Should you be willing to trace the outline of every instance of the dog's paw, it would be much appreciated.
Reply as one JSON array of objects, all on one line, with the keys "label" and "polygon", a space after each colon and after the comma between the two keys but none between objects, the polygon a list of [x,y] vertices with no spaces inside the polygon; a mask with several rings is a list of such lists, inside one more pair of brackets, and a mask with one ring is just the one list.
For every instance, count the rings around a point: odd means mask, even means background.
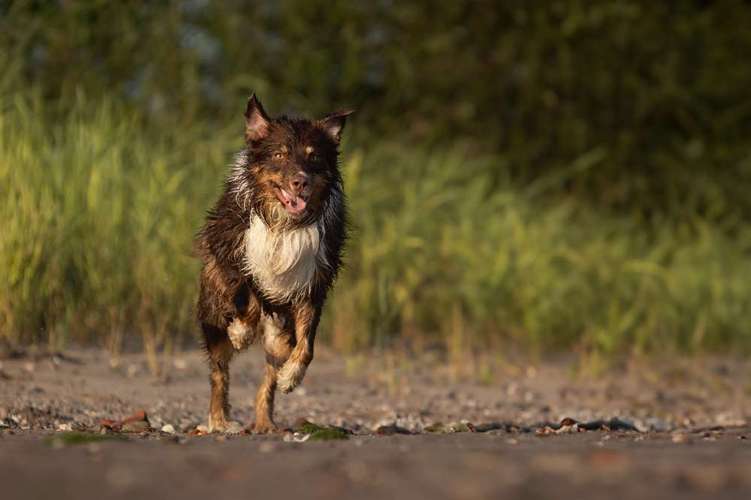
[{"label": "dog's paw", "polygon": [[208,433],[241,434],[246,433],[246,431],[242,424],[236,421],[228,421],[223,419],[219,419],[213,420],[209,418]]},{"label": "dog's paw", "polygon": [[306,369],[305,365],[301,363],[285,363],[280,370],[277,376],[277,385],[280,391],[286,394],[294,390],[302,381],[304,377]]},{"label": "dog's paw", "polygon": [[255,423],[252,428],[252,432],[256,434],[270,434],[278,432],[278,429],[272,420],[264,419],[266,420],[260,420]]},{"label": "dog's paw", "polygon": [[240,318],[235,318],[229,326],[228,325],[227,332],[228,336],[235,350],[240,351],[248,347],[249,344],[252,337],[252,329],[244,322]]}]

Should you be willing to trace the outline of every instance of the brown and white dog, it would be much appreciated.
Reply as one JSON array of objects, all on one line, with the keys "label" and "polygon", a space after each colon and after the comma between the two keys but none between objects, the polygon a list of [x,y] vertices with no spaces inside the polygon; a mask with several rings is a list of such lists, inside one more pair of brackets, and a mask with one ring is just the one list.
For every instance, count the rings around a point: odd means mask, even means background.
[{"label": "brown and white dog", "polygon": [[266,356],[265,376],[258,390],[255,403],[255,432],[270,432],[276,429],[273,419],[274,394],[277,387],[286,394],[301,383],[314,352],[314,341],[323,305],[340,267],[342,249],[346,235],[345,201],[338,164],[338,147],[348,111],[335,112],[319,120],[296,119],[286,117],[270,118],[254,94],[246,107],[245,149],[238,154],[220,197],[197,236],[196,246],[203,263],[197,312],[202,329],[210,365],[211,398],[208,424],[210,432],[231,430],[228,416],[229,364],[233,354],[257,340],[262,341]]}]

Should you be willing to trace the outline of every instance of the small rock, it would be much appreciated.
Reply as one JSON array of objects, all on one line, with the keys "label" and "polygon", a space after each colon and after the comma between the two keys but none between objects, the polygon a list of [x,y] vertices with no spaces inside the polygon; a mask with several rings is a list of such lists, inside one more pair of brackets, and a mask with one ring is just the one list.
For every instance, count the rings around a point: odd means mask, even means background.
[{"label": "small rock", "polygon": [[283,442],[293,442],[297,443],[304,442],[310,439],[311,434],[304,434],[297,432],[293,433],[286,433],[283,438]]},{"label": "small rock", "polygon": [[163,432],[169,434],[174,434],[176,431],[173,425],[169,424],[166,424],[161,427],[161,432]]},{"label": "small rock", "polygon": [[729,412],[724,412],[719,414],[715,416],[715,421],[717,425],[728,427],[738,427],[746,425],[746,420],[735,415]]},{"label": "small rock", "polygon": [[57,425],[57,430],[59,431],[68,432],[73,430],[72,425],[71,423],[61,423]]},{"label": "small rock", "polygon": [[122,432],[131,433],[135,433],[148,432],[151,428],[148,421],[140,420],[124,423],[121,428]]},{"label": "small rock", "polygon": [[148,419],[146,412],[142,410],[140,410],[113,426],[112,430],[118,430],[122,432],[138,433],[150,431],[152,428]]},{"label": "small rock", "polygon": [[474,432],[479,432],[481,433],[493,431],[504,430],[510,432],[514,430],[514,426],[510,424],[505,424],[498,422],[487,422],[489,423],[484,423],[473,426],[474,428]]},{"label": "small rock", "polygon": [[673,434],[671,439],[673,443],[682,444],[686,444],[691,442],[690,438],[687,433],[682,432],[678,432]]},{"label": "small rock", "polygon": [[425,427],[423,431],[430,433],[443,433],[447,432],[446,430],[446,426],[440,422],[436,422]]},{"label": "small rock", "polygon": [[654,417],[649,417],[642,420],[635,420],[634,425],[639,432],[647,432],[651,431],[660,432],[665,432],[671,430],[671,425],[664,420]]},{"label": "small rock", "polygon": [[454,422],[449,424],[435,423],[430,425],[424,428],[426,432],[443,434],[448,433],[475,432],[474,426],[468,422]]},{"label": "small rock", "polygon": [[242,424],[236,421],[230,421],[227,427],[224,432],[226,434],[242,434],[246,432],[246,431]]},{"label": "small rock", "polygon": [[471,423],[463,421],[461,422],[455,422],[450,424],[451,432],[457,433],[466,432],[474,432],[474,427]]},{"label": "small rock", "polygon": [[400,427],[395,424],[388,425],[383,425],[379,427],[374,432],[379,435],[386,435],[403,434],[407,435],[412,434],[409,430],[402,427]]}]

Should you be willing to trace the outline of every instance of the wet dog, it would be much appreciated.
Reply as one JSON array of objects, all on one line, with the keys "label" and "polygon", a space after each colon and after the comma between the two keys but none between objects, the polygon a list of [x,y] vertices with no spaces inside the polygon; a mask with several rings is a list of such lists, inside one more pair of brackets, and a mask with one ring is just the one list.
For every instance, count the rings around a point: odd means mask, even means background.
[{"label": "wet dog", "polygon": [[284,117],[270,118],[254,94],[248,102],[245,114],[245,147],[236,157],[221,195],[196,238],[197,251],[203,263],[197,311],[210,364],[211,397],[208,423],[210,432],[230,430],[228,414],[229,364],[234,354],[257,341],[262,344],[266,355],[265,373],[255,400],[255,432],[270,432],[276,429],[273,419],[274,394],[277,388],[286,394],[300,384],[313,357],[315,336],[324,302],[340,268],[342,248],[346,237],[345,202],[338,162],[340,137],[349,110],[332,113],[319,120],[312,120]]}]

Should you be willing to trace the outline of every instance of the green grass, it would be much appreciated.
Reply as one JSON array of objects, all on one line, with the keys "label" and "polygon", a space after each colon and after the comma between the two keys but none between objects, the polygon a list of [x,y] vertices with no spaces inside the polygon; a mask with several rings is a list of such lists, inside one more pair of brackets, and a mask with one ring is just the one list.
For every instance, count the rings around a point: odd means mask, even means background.
[{"label": "green grass", "polygon": [[[740,222],[711,220],[701,215],[660,216],[646,221],[637,214],[599,210],[558,190],[559,178],[544,179],[532,187],[511,183],[508,162],[502,156],[479,156],[459,145],[436,148],[401,145],[385,141],[365,147],[347,144],[342,164],[354,228],[344,271],[327,306],[320,338],[345,352],[404,341],[416,346],[436,341],[456,353],[474,347],[518,346],[537,351],[573,349],[609,356],[619,354],[747,349],[751,344],[751,231]],[[73,342],[93,342],[116,349],[133,337],[153,355],[172,345],[192,342],[196,335],[193,313],[199,265],[191,254],[192,237],[214,199],[233,151],[241,147],[240,126],[219,130],[191,126],[158,128],[113,103],[73,102],[52,121],[34,98],[14,97],[0,101],[0,313],[0,335],[19,343],[48,343],[57,349]]]},{"label": "green grass", "polygon": [[298,432],[310,435],[309,440],[315,441],[345,440],[349,438],[349,433],[344,429],[332,426],[323,426],[306,421],[295,430]]},{"label": "green grass", "polygon": [[725,227],[697,216],[687,219],[646,222],[635,214],[608,214],[559,194],[543,195],[503,180],[503,158],[473,158],[459,150],[434,152],[384,149],[350,155],[345,170],[357,232],[350,254],[350,267],[336,289],[331,326],[343,346],[385,342],[399,336],[433,336],[455,347],[504,340],[541,350],[578,349],[612,354],[676,349],[680,351],[749,346],[751,311],[751,232],[742,225]]},{"label": "green grass", "polygon": [[40,106],[21,98],[3,104],[0,116],[0,210],[4,223],[0,245],[0,329],[13,340],[25,342],[48,342],[58,348],[72,339],[120,343],[123,337],[139,334],[149,349],[191,333],[197,266],[191,255],[191,238],[218,183],[216,176],[228,159],[222,150],[202,145],[200,139],[186,134],[163,135],[154,140],[157,131],[145,132],[137,118],[108,103],[90,110],[84,101],[58,123],[42,120]]}]

